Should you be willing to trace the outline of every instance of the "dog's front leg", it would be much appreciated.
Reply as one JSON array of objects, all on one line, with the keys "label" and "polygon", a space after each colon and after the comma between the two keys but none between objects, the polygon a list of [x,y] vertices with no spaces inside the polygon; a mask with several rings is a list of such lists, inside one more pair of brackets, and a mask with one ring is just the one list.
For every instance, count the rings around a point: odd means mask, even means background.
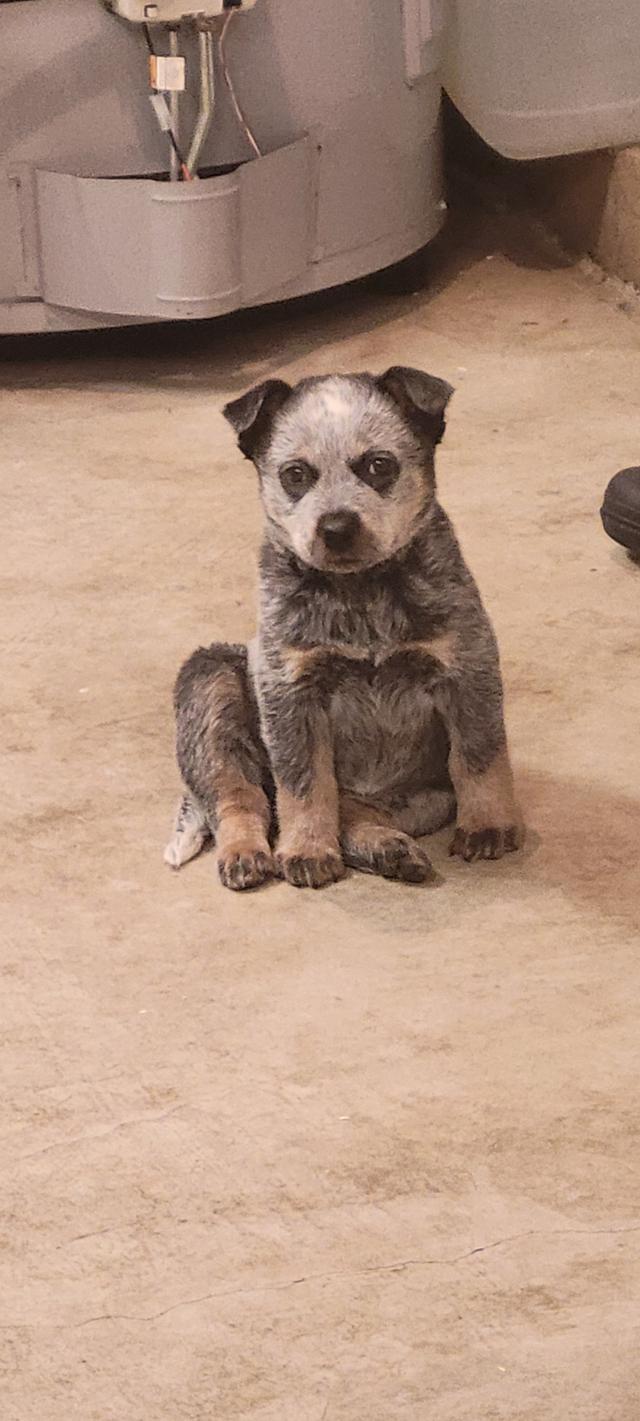
[{"label": "dog's front leg", "polygon": [[470,862],[479,859],[497,859],[521,846],[524,836],[522,821],[516,802],[503,715],[503,695],[499,666],[470,659],[466,665],[462,662],[453,667],[435,692],[436,703],[446,723],[450,738],[449,770],[457,801],[457,823],[449,853]]},{"label": "dog's front leg", "polygon": [[263,730],[276,786],[279,835],[276,857],[276,869],[293,886],[318,888],[338,880],[344,873],[339,837],[339,804],[329,719],[306,689],[274,687],[262,689],[261,704]]}]

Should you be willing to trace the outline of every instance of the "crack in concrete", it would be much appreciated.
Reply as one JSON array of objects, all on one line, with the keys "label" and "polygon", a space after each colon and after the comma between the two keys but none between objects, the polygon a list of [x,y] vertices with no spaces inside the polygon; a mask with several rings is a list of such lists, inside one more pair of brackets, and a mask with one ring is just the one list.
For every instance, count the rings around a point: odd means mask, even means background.
[{"label": "crack in concrete", "polygon": [[93,1238],[110,1234],[119,1231],[119,1226],[115,1225],[95,1230],[72,1237],[64,1243],[59,1244],[57,1247],[62,1248],[69,1246],[73,1243]]},{"label": "crack in concrete", "polygon": [[[210,1301],[288,1290],[309,1283],[363,1277],[373,1274],[400,1273],[411,1268],[432,1267],[452,1267],[473,1257],[525,1239],[574,1236],[615,1236],[640,1232],[640,1224],[620,1228],[532,1230],[502,1238],[450,1258],[411,1258],[344,1272],[333,1272],[305,1275],[281,1283],[222,1290],[180,1300],[153,1314],[135,1314],[105,1313],[60,1326],[74,1330],[105,1321],[127,1321],[137,1323],[152,1323],[177,1310]],[[19,1327],[26,1327],[33,1331],[38,1324],[0,1323],[0,1330],[12,1330]]]},{"label": "crack in concrete", "polygon": [[76,1146],[106,1139],[124,1129],[162,1122],[179,1112],[189,1107],[183,1102],[160,1114],[122,1119],[114,1124],[101,1130],[71,1137],[65,1140],[56,1142],[21,1156],[14,1162],[14,1166],[26,1161],[51,1153]]}]

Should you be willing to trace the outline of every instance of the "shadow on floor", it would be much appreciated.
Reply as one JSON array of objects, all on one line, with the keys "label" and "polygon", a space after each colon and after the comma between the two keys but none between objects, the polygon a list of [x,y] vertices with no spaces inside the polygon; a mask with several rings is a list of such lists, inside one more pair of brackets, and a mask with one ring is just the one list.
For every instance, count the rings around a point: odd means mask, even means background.
[{"label": "shadow on floor", "polygon": [[[367,879],[367,904],[375,916],[376,926],[397,935],[420,930],[429,911],[429,899],[434,890],[446,900],[454,893],[470,892],[477,907],[491,912],[503,892],[506,900],[551,901],[551,914],[558,893],[564,901],[563,916],[572,908],[585,925],[585,947],[605,947],[613,924],[631,931],[631,941],[640,926],[640,877],[637,864],[638,800],[585,780],[524,771],[518,774],[518,786],[528,828],[525,850],[498,862],[467,866],[448,859],[450,829],[422,842],[434,859],[438,872],[418,893],[414,888],[375,878]],[[362,899],[339,888],[331,891],[342,911],[357,917],[362,911]]]},{"label": "shadow on floor", "polygon": [[130,384],[175,387],[176,378],[193,387],[244,389],[248,383],[280,369],[285,355],[287,363],[314,351],[348,331],[350,335],[367,334],[410,311],[415,291],[439,293],[476,255],[458,245],[452,222],[445,232],[427,248],[399,266],[343,287],[202,322],[178,322],[88,331],[0,337],[0,387],[7,389],[95,387],[118,379]]},{"label": "shadow on floor", "polygon": [[635,928],[640,927],[640,874],[638,868],[638,799],[585,780],[530,773],[522,777],[521,794],[531,823],[540,835],[540,850],[533,853],[527,867],[527,877],[544,886],[561,888],[578,903]]}]

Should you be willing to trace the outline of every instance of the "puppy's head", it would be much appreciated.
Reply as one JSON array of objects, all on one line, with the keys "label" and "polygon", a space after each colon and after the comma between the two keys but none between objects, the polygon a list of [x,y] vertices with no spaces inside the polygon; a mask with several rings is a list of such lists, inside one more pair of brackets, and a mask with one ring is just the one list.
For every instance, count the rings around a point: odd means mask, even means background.
[{"label": "puppy's head", "polygon": [[412,541],[425,519],[434,497],[434,450],[444,431],[444,412],[453,389],[444,381],[410,368],[392,367],[383,376],[349,375],[308,379],[293,388],[281,380],[269,380],[226,406],[223,412],[236,431],[240,448],[258,469],[264,511],[273,536],[306,564],[328,572],[352,573],[391,559]]}]

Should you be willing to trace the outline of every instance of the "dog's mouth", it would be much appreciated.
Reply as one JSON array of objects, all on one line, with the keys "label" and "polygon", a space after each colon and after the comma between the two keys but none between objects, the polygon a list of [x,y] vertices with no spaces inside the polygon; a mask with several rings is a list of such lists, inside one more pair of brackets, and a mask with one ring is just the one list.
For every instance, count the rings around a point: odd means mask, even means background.
[{"label": "dog's mouth", "polygon": [[328,573],[346,575],[364,571],[373,566],[380,560],[380,551],[372,539],[366,535],[357,539],[352,546],[342,549],[331,549],[315,544],[313,560],[318,569]]},{"label": "dog's mouth", "polygon": [[322,565],[323,569],[329,572],[346,573],[361,571],[369,565],[368,560],[354,554],[333,554],[331,555],[325,555],[322,561]]}]

